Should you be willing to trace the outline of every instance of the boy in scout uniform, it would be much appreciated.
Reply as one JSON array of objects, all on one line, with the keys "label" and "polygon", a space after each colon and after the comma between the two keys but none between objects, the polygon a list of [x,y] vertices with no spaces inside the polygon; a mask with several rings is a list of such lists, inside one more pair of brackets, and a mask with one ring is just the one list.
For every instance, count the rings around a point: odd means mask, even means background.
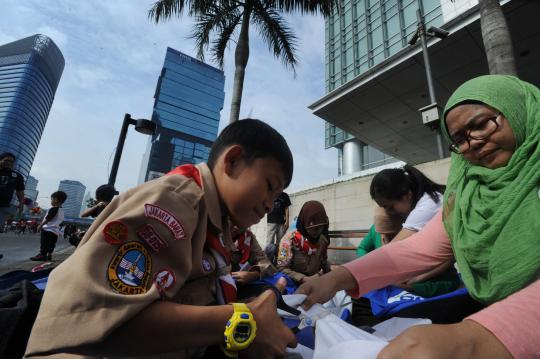
[{"label": "boy in scout uniform", "polygon": [[208,164],[180,166],[165,176],[132,189],[114,199],[91,226],[75,252],[52,272],[27,346],[26,357],[118,357],[143,356],[165,358],[197,358],[204,354],[206,347],[222,346],[227,355],[234,357],[239,351],[242,358],[273,358],[283,354],[287,345],[295,345],[295,337],[276,314],[276,299],[273,291],[267,291],[248,304],[225,304],[235,302],[236,289],[230,273],[230,256],[233,246],[229,231],[229,221],[244,229],[255,223],[271,210],[273,201],[291,181],[293,164],[291,153],[283,137],[267,124],[257,120],[246,119],[227,126],[211,148]]}]

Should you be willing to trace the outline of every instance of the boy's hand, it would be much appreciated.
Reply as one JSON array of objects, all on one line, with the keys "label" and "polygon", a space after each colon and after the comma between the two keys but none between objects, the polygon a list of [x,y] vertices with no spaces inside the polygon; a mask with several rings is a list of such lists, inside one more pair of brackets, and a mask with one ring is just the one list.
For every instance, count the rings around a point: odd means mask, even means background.
[{"label": "boy's hand", "polygon": [[[277,298],[273,291],[267,290],[253,301],[247,304],[251,311],[257,324],[257,332],[254,342],[245,350],[240,352],[240,358],[271,359],[283,356],[287,346],[292,347],[296,347],[297,343],[296,337],[290,329],[285,325],[277,314]],[[281,291],[285,288],[281,279],[276,286]]]},{"label": "boy's hand", "polygon": [[237,283],[241,284],[245,284],[257,279],[259,279],[260,275],[259,272],[251,271],[253,272],[245,271],[240,271],[236,272],[232,272],[231,274],[233,278]]}]

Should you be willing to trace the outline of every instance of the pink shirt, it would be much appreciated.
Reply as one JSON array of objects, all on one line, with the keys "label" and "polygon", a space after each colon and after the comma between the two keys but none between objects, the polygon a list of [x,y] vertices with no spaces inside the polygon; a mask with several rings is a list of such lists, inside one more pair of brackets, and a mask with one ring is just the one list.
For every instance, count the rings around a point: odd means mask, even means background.
[{"label": "pink shirt", "polygon": [[[394,283],[402,282],[433,269],[442,263],[454,259],[451,244],[442,223],[442,211],[439,211],[433,218],[421,231],[402,241],[390,243],[362,257],[344,265],[352,274],[357,282],[357,288],[349,293],[353,296],[357,297],[372,290]],[[540,327],[540,279],[525,288],[500,301],[466,318],[475,321],[489,330],[500,340],[515,358],[540,358],[540,339],[537,334]]]}]

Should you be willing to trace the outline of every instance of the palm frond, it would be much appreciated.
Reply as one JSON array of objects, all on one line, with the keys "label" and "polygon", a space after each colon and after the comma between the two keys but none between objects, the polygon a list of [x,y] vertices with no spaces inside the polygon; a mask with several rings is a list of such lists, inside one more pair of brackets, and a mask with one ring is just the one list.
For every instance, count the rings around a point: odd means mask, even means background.
[{"label": "palm frond", "polygon": [[234,34],[236,28],[240,22],[242,18],[243,13],[238,11],[235,15],[227,19],[227,22],[223,24],[218,35],[217,39],[213,41],[212,51],[213,59],[219,66],[223,70],[224,64],[225,51],[232,35]]},{"label": "palm frond", "polygon": [[263,1],[266,5],[281,11],[288,12],[298,12],[302,14],[315,14],[319,13],[326,17],[330,16],[332,14],[333,8],[338,6],[339,0],[267,0]]},{"label": "palm frond", "polygon": [[200,60],[204,60],[204,55],[206,49],[207,51],[210,41],[210,37],[213,31],[219,34],[230,25],[227,25],[235,20],[238,16],[238,4],[223,3],[215,3],[207,7],[204,12],[198,13],[195,17],[195,23],[190,37],[195,39],[197,52],[197,56]]},{"label": "palm frond", "polygon": [[[156,23],[168,20],[174,16],[180,17],[186,8],[189,16],[195,16],[198,14],[206,12],[208,8],[209,8],[217,2],[209,0],[158,0],[153,4],[148,13],[148,18]],[[225,0],[224,3],[229,3],[234,0]]]},{"label": "palm frond", "polygon": [[174,15],[179,17],[182,13],[186,4],[185,0],[159,0],[154,3],[150,9],[148,13],[148,18],[158,24],[160,20],[168,20]]},{"label": "palm frond", "polygon": [[285,66],[291,68],[294,73],[297,62],[295,53],[298,39],[284,19],[280,11],[276,9],[257,3],[254,8],[253,20],[256,24],[260,35],[267,44],[270,51],[272,51],[275,57],[280,59]]}]

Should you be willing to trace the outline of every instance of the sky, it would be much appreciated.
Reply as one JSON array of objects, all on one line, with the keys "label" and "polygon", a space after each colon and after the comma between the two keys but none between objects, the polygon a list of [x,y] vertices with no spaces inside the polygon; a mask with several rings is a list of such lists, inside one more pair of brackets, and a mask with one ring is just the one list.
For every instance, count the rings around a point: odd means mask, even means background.
[{"label": "sky", "polygon": [[[82,1],[68,0],[2,0],[0,15],[0,45],[39,33],[49,36],[58,45],[64,56],[66,64],[30,174],[38,179],[39,201],[44,204],[52,192],[56,191],[61,180],[77,180],[84,184],[93,197],[96,188],[107,181],[124,114],[129,113],[135,118],[150,118],[157,79],[162,68],[167,46],[194,57],[196,52],[193,40],[189,38],[193,22],[187,15],[156,25],[146,17],[153,0]],[[282,133],[292,150],[295,164],[293,180],[288,190],[307,187],[331,179],[337,175],[337,150],[324,150],[324,121],[312,114],[307,107],[324,95],[324,21],[321,16],[292,15],[286,17],[299,39],[298,50],[299,65],[296,69],[296,77],[273,56],[258,35],[255,26],[250,31],[250,56],[247,68],[240,117],[258,118],[268,123]],[[137,185],[142,158],[149,137],[136,132],[131,125],[124,146],[116,183],[117,190],[124,191]],[[225,102],[221,115],[220,130],[227,124],[230,110],[230,98],[234,74],[234,41],[227,51],[225,61]]]}]

